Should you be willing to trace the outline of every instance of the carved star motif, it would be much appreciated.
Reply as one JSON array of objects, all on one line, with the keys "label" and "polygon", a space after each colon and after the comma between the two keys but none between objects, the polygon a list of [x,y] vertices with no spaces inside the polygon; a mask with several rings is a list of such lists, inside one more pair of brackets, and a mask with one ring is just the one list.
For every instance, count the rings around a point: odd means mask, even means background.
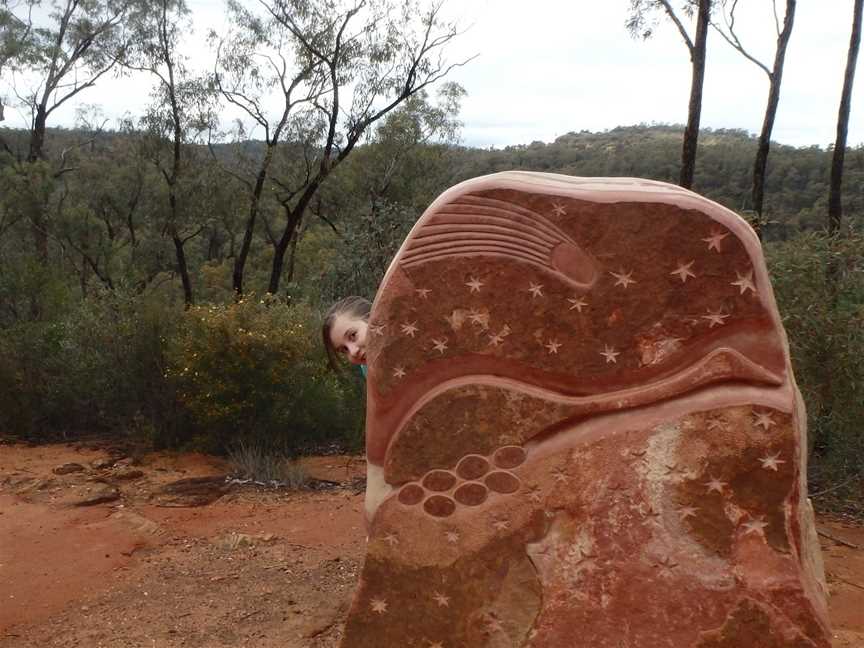
[{"label": "carved star motif", "polygon": [[589,566],[593,566],[597,558],[597,555],[589,551],[579,550],[580,555],[576,563],[577,565],[585,563]]},{"label": "carved star motif", "polygon": [[387,600],[375,598],[370,601],[370,607],[372,611],[378,614],[383,614],[387,611],[388,605],[386,601]]},{"label": "carved star motif", "polygon": [[418,295],[419,297],[423,299],[427,299],[429,294],[432,292],[431,289],[425,288],[417,288],[419,289],[415,289],[415,291]]},{"label": "carved star motif", "polygon": [[450,597],[443,594],[437,591],[433,593],[433,598],[437,604],[441,607],[449,607]]},{"label": "carved star motif", "polygon": [[721,245],[722,240],[726,238],[729,234],[716,230],[712,230],[710,236],[701,240],[708,243],[708,251],[715,249],[718,253],[722,252]]},{"label": "carved star motif", "polygon": [[543,291],[542,293],[543,285],[541,284],[536,284],[530,281],[530,286],[527,291],[532,293],[532,298],[541,297],[543,296]]},{"label": "carved star motif", "polygon": [[475,292],[479,293],[481,288],[484,284],[478,278],[471,276],[470,281],[465,284],[469,288],[471,293]]},{"label": "carved star motif", "polygon": [[385,543],[386,542],[392,547],[393,547],[399,544],[399,539],[395,533],[390,532],[385,535],[383,539]]},{"label": "carved star motif", "polygon": [[504,341],[504,337],[499,334],[490,334],[489,337],[489,345],[498,347],[496,346],[500,345]]},{"label": "carved star motif", "polygon": [[739,287],[741,296],[748,290],[752,291],[754,295],[757,294],[752,270],[744,275],[736,272],[737,280],[731,283],[731,285]]},{"label": "carved star motif", "polygon": [[503,517],[498,517],[493,520],[492,525],[496,530],[501,531],[506,530],[510,528],[510,521]]},{"label": "carved star motif", "polygon": [[386,325],[380,324],[370,324],[368,328],[374,335],[383,336]]},{"label": "carved star motif", "polygon": [[661,514],[652,507],[654,506],[649,506],[646,510],[642,511],[643,518],[650,523],[654,523],[659,524],[660,520]]},{"label": "carved star motif", "polygon": [[780,464],[787,463],[779,458],[781,453],[778,452],[772,455],[766,455],[765,457],[758,459],[761,463],[763,468],[767,470],[778,471]]},{"label": "carved star motif", "polygon": [[756,518],[750,519],[742,525],[744,529],[744,535],[757,534],[764,537],[764,530],[768,525],[763,516],[759,516]]},{"label": "carved star motif", "polygon": [[555,340],[550,340],[545,346],[548,350],[548,354],[558,354],[558,349],[563,345]]},{"label": "carved star motif", "polygon": [[711,236],[703,239],[708,245],[708,250],[717,250],[718,252],[722,252],[720,242],[729,235],[729,232],[721,232],[720,230],[712,229],[711,232]]},{"label": "carved star motif", "polygon": [[474,324],[478,324],[484,327],[488,327],[489,315],[487,314],[476,311],[471,311],[468,316],[470,321]]},{"label": "carved star motif", "polygon": [[543,497],[541,489],[535,485],[529,487],[526,492],[529,500],[535,503],[540,503]]},{"label": "carved star motif", "polygon": [[582,297],[576,297],[574,298],[568,298],[567,300],[571,305],[569,310],[573,310],[576,309],[580,314],[583,308],[588,305],[587,301]]},{"label": "carved star motif", "polygon": [[416,321],[408,323],[401,325],[401,331],[405,334],[413,338],[419,329],[416,325]]},{"label": "carved star motif", "polygon": [[488,615],[485,622],[485,625],[487,633],[503,632],[503,627],[498,619],[492,615]]},{"label": "carved star motif", "polygon": [[445,351],[446,351],[448,347],[446,338],[441,340],[435,339],[432,340],[433,345],[433,349],[439,351],[443,355]]},{"label": "carved star motif", "polygon": [[710,481],[703,483],[708,488],[708,492],[717,492],[721,494],[723,493],[724,488],[728,483],[721,481],[718,477],[711,476]]},{"label": "carved star motif", "polygon": [[701,318],[707,320],[709,323],[709,328],[713,328],[718,325],[724,325],[724,320],[731,316],[730,315],[722,313],[722,307],[716,310],[716,312],[708,309],[706,315],[701,316]]},{"label": "carved star motif", "polygon": [[707,420],[708,430],[717,430],[726,431],[728,428],[728,423],[723,417],[719,416],[713,416]]},{"label": "carved star motif", "polygon": [[460,538],[460,534],[454,530],[450,530],[445,532],[445,537],[448,543],[452,544],[456,544]]},{"label": "carved star motif", "polygon": [[768,430],[768,429],[776,424],[772,417],[773,416],[772,412],[768,411],[758,412],[754,411],[753,414],[755,418],[754,421],[754,425],[761,426],[764,430]]},{"label": "carved star motif", "polygon": [[403,367],[402,366],[398,366],[396,367],[395,367],[392,374],[394,378],[401,378],[405,377],[406,373]]},{"label": "carved star motif", "polygon": [[679,261],[679,265],[676,269],[669,273],[671,275],[677,275],[681,279],[682,283],[686,283],[687,277],[696,277],[696,275],[691,269],[695,262],[695,260],[691,260],[690,262],[685,264],[684,262]]},{"label": "carved star motif", "polygon": [[685,474],[685,471],[679,467],[677,463],[667,464],[665,466],[666,470],[665,475],[668,476],[672,476],[681,475]]},{"label": "carved star motif", "polygon": [[566,215],[566,208],[560,202],[555,202],[552,206],[552,210],[555,215],[560,217]]},{"label": "carved star motif", "polygon": [[625,273],[624,269],[622,267],[619,273],[609,271],[611,275],[616,278],[615,286],[622,286],[626,289],[629,285],[637,283],[632,277],[633,271]]},{"label": "carved star motif", "polygon": [[679,565],[674,560],[667,556],[657,562],[655,566],[660,569],[661,573],[669,573]]},{"label": "carved star motif", "polygon": [[686,506],[678,509],[679,520],[683,521],[690,517],[695,517],[699,509],[691,506]]},{"label": "carved star motif", "polygon": [[605,345],[604,351],[600,352],[599,351],[600,355],[604,356],[607,364],[610,363],[617,363],[617,356],[620,355],[620,352],[615,351],[614,347],[608,346],[610,345]]},{"label": "carved star motif", "polygon": [[565,468],[560,468],[560,467],[553,470],[552,473],[554,480],[560,483],[566,483],[569,479],[569,475]]},{"label": "carved star motif", "polygon": [[646,465],[648,464],[647,455],[647,450],[631,450],[629,454],[630,454],[630,460],[634,463],[642,463]]}]

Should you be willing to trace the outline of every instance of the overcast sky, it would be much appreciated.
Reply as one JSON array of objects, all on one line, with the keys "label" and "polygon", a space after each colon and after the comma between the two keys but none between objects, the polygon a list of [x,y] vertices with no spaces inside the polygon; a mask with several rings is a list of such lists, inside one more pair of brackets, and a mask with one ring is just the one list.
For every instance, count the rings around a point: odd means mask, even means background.
[{"label": "overcast sky", "polygon": [[[686,47],[672,24],[663,24],[650,41],[633,41],[624,26],[630,0],[450,0],[446,9],[468,29],[450,49],[451,61],[477,54],[477,58],[451,76],[468,90],[462,112],[464,144],[482,147],[526,144],[536,140],[548,142],[569,131],[600,130],[641,123],[685,123],[690,80],[690,65]],[[828,145],[834,142],[838,107],[850,35],[853,0],[800,0],[787,56],[780,105],[772,139],[793,146]],[[739,128],[756,133],[761,127],[768,85],[765,73],[735,52],[714,32],[709,33],[702,127]],[[139,79],[102,80],[97,87],[82,94],[82,102],[100,104],[108,117],[140,113],[148,98],[145,84]],[[738,23],[743,42],[770,68],[776,39],[770,0],[747,0]],[[210,67],[211,56],[204,39],[210,27],[224,33],[227,21],[220,0],[189,0],[197,34],[188,40],[186,52],[200,67]],[[852,145],[864,144],[864,74],[861,70],[853,97],[848,143]],[[51,124],[71,126],[74,121],[74,104],[57,112]],[[9,109],[5,126],[25,126],[25,117]]]}]

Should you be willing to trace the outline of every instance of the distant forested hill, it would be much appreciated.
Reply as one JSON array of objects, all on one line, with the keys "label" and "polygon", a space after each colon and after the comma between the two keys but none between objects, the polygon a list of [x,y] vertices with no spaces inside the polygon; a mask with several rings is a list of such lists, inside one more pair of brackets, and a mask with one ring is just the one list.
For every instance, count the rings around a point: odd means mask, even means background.
[{"label": "distant forested hill", "polygon": [[[683,126],[649,126],[641,125],[615,128],[598,134],[586,131],[568,133],[547,144],[539,142],[496,150],[464,149],[460,151],[460,176],[465,178],[510,169],[536,170],[582,176],[633,176],[673,182],[677,181]],[[769,160],[765,206],[767,216],[792,228],[823,228],[827,207],[830,152],[817,146],[798,148],[773,143]],[[751,174],[756,145],[756,138],[744,131],[731,129],[705,130],[700,133],[694,190],[740,213],[746,213],[750,207]],[[844,212],[852,217],[864,217],[864,147],[860,146],[850,150],[846,158],[844,181]]]}]

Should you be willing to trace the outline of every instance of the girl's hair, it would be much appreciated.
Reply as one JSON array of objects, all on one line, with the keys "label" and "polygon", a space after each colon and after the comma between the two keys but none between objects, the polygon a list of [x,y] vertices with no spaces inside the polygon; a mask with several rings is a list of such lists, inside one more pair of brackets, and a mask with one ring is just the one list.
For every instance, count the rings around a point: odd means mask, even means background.
[{"label": "girl's hair", "polygon": [[338,355],[331,342],[330,335],[333,323],[336,317],[343,314],[356,319],[368,320],[372,304],[365,298],[358,296],[348,296],[333,304],[325,314],[322,325],[322,339],[327,357],[327,362],[331,369],[339,370]]}]

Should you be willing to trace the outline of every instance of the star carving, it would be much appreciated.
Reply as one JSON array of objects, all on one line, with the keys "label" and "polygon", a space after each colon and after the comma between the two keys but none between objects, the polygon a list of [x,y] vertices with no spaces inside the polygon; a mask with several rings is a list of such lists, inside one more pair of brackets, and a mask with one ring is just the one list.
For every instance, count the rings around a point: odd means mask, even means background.
[{"label": "star carving", "polygon": [[404,378],[406,375],[405,369],[401,366],[396,366],[398,367],[395,367],[392,374],[394,378]]},{"label": "star carving", "polygon": [[725,322],[724,320],[731,316],[728,314],[724,314],[722,307],[713,312],[711,309],[707,309],[707,314],[700,317],[709,322],[709,328],[713,328],[716,326],[723,326]]},{"label": "star carving", "polygon": [[387,612],[388,605],[386,601],[387,600],[375,598],[370,601],[370,607],[372,611],[378,614],[383,614]]},{"label": "star carving", "polygon": [[504,336],[500,334],[489,334],[489,345],[497,347],[504,341]]},{"label": "star carving", "polygon": [[492,525],[496,530],[500,531],[504,531],[510,529],[510,522],[507,518],[501,517],[497,517],[492,520]]},{"label": "star carving", "polygon": [[618,273],[609,271],[611,275],[616,278],[615,286],[622,286],[626,289],[629,285],[637,283],[632,277],[634,271],[626,272],[622,267]]},{"label": "star carving", "polygon": [[589,304],[583,297],[576,297],[574,298],[568,298],[567,300],[571,305],[568,310],[572,310],[576,309],[580,313],[583,311],[581,310]]},{"label": "star carving", "polygon": [[474,324],[478,324],[484,328],[488,327],[489,319],[489,314],[476,311],[471,311],[468,315],[469,320]]},{"label": "star carving", "polygon": [[545,346],[548,350],[548,354],[558,354],[558,349],[563,345],[556,340],[550,340]]},{"label": "star carving", "polygon": [[544,285],[540,284],[536,284],[532,282],[528,282],[530,283],[529,287],[527,291],[532,293],[532,298],[540,297],[544,297],[542,290]]},{"label": "star carving", "polygon": [[419,289],[415,289],[415,294],[416,292],[418,296],[423,299],[427,299],[429,294],[432,292],[431,289],[425,288],[417,288]]},{"label": "star carving", "polygon": [[469,288],[469,292],[473,293],[475,292],[479,293],[481,288],[485,284],[477,278],[472,276],[469,282],[464,283]]},{"label": "star carving", "polygon": [[500,621],[493,615],[489,614],[485,621],[485,627],[487,633],[503,632],[504,630],[502,625]]},{"label": "star carving", "polygon": [[538,486],[534,485],[525,490],[529,500],[535,503],[540,503],[543,497],[541,489]]},{"label": "star carving", "polygon": [[708,429],[714,431],[714,430],[727,431],[728,427],[728,423],[724,417],[720,416],[711,416],[707,421]]},{"label": "star carving", "polygon": [[718,477],[711,476],[711,479],[703,484],[708,488],[708,492],[717,492],[722,494],[727,483],[722,481]]},{"label": "star carving", "polygon": [[662,573],[671,573],[673,569],[677,567],[678,563],[666,555],[665,557],[658,561],[655,565]]},{"label": "star carving", "polygon": [[560,483],[566,483],[569,479],[569,475],[565,468],[559,468],[552,470],[552,475],[554,480]]},{"label": "star carving", "polygon": [[604,351],[598,352],[606,359],[606,363],[617,363],[617,356],[621,354],[612,347],[608,345],[605,345]]},{"label": "star carving", "polygon": [[397,535],[393,532],[389,532],[384,536],[383,540],[391,546],[389,547],[394,547],[399,544],[399,540]]},{"label": "star carving", "polygon": [[691,269],[695,262],[695,260],[691,260],[690,262],[686,263],[679,261],[679,265],[676,269],[669,273],[671,275],[676,275],[680,278],[682,283],[686,283],[687,277],[696,277],[696,275]]},{"label": "star carving", "polygon": [[661,514],[649,505],[645,510],[641,512],[643,517],[647,522],[652,523],[659,524],[660,520]]},{"label": "star carving", "polygon": [[754,425],[759,426],[766,430],[777,424],[773,419],[773,415],[771,411],[754,412],[753,411],[754,419]]},{"label": "star carving", "polygon": [[369,331],[378,336],[383,336],[386,325],[382,324],[369,324]]},{"label": "star carving", "polygon": [[741,296],[748,290],[752,291],[755,296],[757,293],[754,281],[752,269],[751,271],[743,275],[736,272],[737,280],[729,284],[731,285],[739,287]]},{"label": "star carving", "polygon": [[689,506],[685,506],[678,509],[678,513],[680,521],[684,521],[690,517],[695,517],[699,509],[695,507]]},{"label": "star carving", "polygon": [[439,351],[443,355],[445,351],[446,351],[448,347],[446,338],[440,340],[438,339],[432,339],[433,349]]},{"label": "star carving", "polygon": [[759,516],[743,523],[744,535],[757,534],[764,537],[764,530],[768,525],[763,516]]},{"label": "star carving", "polygon": [[416,325],[416,321],[407,323],[401,325],[401,330],[404,334],[414,338],[419,329]]},{"label": "star carving", "polygon": [[456,544],[460,539],[460,535],[457,531],[453,530],[449,530],[445,532],[445,537],[448,543],[452,544]]},{"label": "star carving", "polygon": [[560,202],[555,202],[552,206],[552,210],[555,216],[559,216],[558,217],[566,215],[566,208]]},{"label": "star carving", "polygon": [[438,605],[440,607],[449,607],[450,597],[443,594],[443,593],[436,591],[432,597]]},{"label": "star carving", "polygon": [[764,457],[759,459],[763,469],[770,470],[777,472],[779,468],[780,464],[786,463],[785,460],[782,460],[779,458],[782,453],[778,452],[772,455],[768,454]]},{"label": "star carving", "polygon": [[708,244],[708,250],[715,250],[721,254],[722,250],[721,242],[730,234],[717,230],[712,230],[709,237],[701,239]]}]

